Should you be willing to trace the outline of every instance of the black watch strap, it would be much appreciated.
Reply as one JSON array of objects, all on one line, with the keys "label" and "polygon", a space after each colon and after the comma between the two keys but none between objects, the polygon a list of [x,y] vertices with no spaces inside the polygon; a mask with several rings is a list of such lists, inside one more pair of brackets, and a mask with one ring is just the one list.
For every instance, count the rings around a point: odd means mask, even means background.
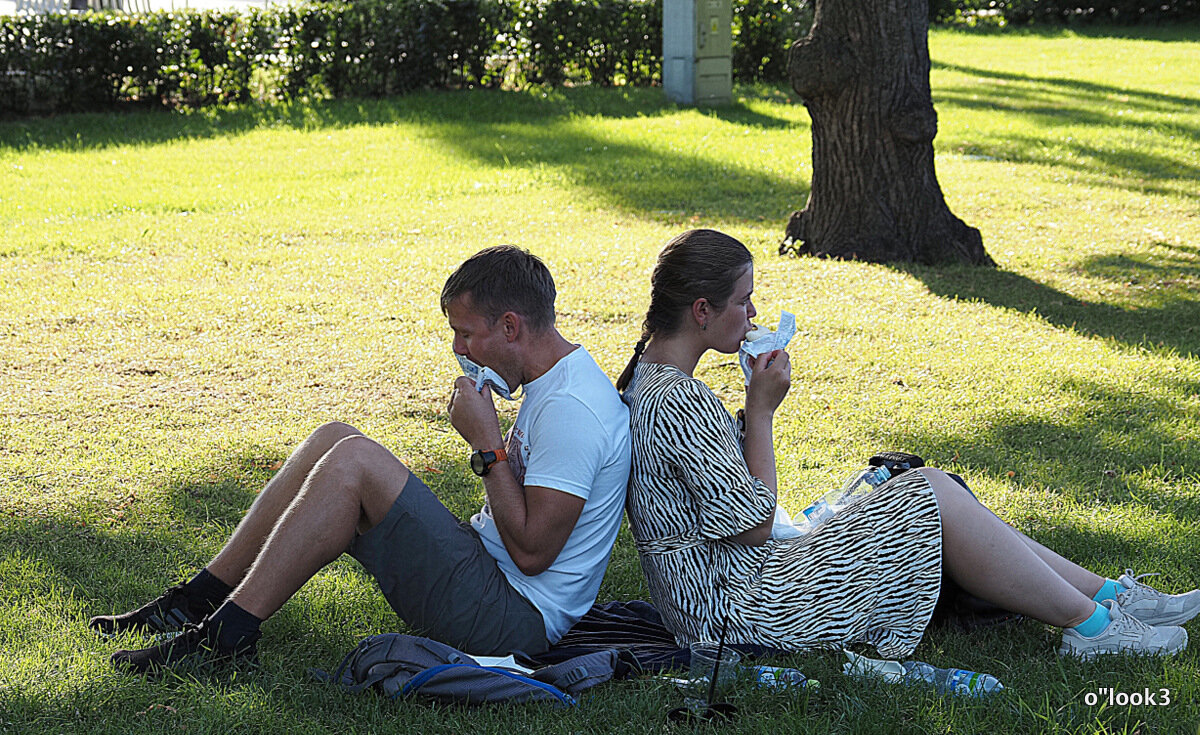
[{"label": "black watch strap", "polygon": [[503,448],[494,450],[478,450],[472,453],[470,460],[471,469],[477,475],[481,477],[486,476],[490,471],[492,466],[498,462],[506,460],[507,456]]}]

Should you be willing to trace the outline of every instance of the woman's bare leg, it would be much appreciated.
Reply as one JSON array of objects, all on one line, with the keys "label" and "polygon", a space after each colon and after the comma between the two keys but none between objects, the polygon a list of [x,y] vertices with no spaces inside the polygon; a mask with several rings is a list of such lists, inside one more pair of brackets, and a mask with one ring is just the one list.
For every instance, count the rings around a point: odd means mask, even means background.
[{"label": "woman's bare leg", "polygon": [[944,567],[951,578],[970,593],[1005,608],[1059,627],[1072,627],[1086,620],[1095,610],[1095,603],[1075,586],[1061,575],[1028,544],[1023,537],[975,499],[969,492],[941,471],[925,468],[919,470],[926,478],[937,497],[942,518]]},{"label": "woman's bare leg", "polygon": [[1106,581],[1106,578],[1096,574],[1068,560],[1014,528],[1014,533],[1059,575],[1083,594],[1091,598],[1098,592]]}]

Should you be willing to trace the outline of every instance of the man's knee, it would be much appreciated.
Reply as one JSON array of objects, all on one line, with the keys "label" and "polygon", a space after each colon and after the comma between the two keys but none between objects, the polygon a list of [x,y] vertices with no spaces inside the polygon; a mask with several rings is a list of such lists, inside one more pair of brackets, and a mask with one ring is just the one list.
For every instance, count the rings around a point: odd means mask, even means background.
[{"label": "man's knee", "polygon": [[360,433],[342,438],[336,442],[322,460],[329,470],[337,472],[348,480],[347,486],[362,490],[377,487],[396,487],[397,493],[408,479],[409,469],[387,449],[376,441]]},{"label": "man's knee", "polygon": [[400,495],[410,476],[408,468],[388,450],[377,442],[360,434],[341,439],[322,459],[325,471],[335,473],[344,481],[338,484],[346,492],[352,495],[363,511],[358,527],[361,534],[383,520]]},{"label": "man's knee", "polygon": [[310,434],[310,439],[316,443],[331,448],[343,439],[354,436],[361,436],[362,432],[350,425],[339,421],[332,421],[321,425]]}]

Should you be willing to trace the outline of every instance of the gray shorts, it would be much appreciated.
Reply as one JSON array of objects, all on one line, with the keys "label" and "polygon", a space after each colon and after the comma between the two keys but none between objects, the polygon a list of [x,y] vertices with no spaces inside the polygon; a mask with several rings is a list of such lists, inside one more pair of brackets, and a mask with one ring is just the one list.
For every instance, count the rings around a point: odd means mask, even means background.
[{"label": "gray shorts", "polygon": [[503,655],[516,651],[537,655],[549,647],[542,614],[510,584],[470,524],[457,519],[416,475],[412,474],[385,519],[364,534],[357,535],[347,551],[376,579],[393,610],[418,634],[444,642],[468,653],[480,655]]}]

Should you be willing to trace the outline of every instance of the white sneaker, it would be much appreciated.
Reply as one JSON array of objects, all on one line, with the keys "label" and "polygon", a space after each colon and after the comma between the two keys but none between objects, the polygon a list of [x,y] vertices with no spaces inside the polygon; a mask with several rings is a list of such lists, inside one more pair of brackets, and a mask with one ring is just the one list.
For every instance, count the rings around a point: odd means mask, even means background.
[{"label": "white sneaker", "polygon": [[1149,655],[1172,655],[1185,649],[1188,641],[1187,632],[1179,626],[1155,626],[1149,625],[1122,611],[1119,604],[1112,599],[1100,603],[1109,609],[1111,622],[1103,631],[1092,637],[1085,637],[1072,628],[1064,628],[1062,643],[1057,652],[1061,655],[1070,655],[1088,661],[1098,655],[1123,653]]},{"label": "white sneaker", "polygon": [[1145,574],[1134,576],[1132,569],[1128,569],[1116,582],[1125,589],[1118,593],[1116,599],[1124,612],[1150,625],[1182,625],[1200,613],[1200,590],[1194,590],[1187,593],[1175,595],[1164,593],[1138,581],[1142,577],[1153,575]]}]

